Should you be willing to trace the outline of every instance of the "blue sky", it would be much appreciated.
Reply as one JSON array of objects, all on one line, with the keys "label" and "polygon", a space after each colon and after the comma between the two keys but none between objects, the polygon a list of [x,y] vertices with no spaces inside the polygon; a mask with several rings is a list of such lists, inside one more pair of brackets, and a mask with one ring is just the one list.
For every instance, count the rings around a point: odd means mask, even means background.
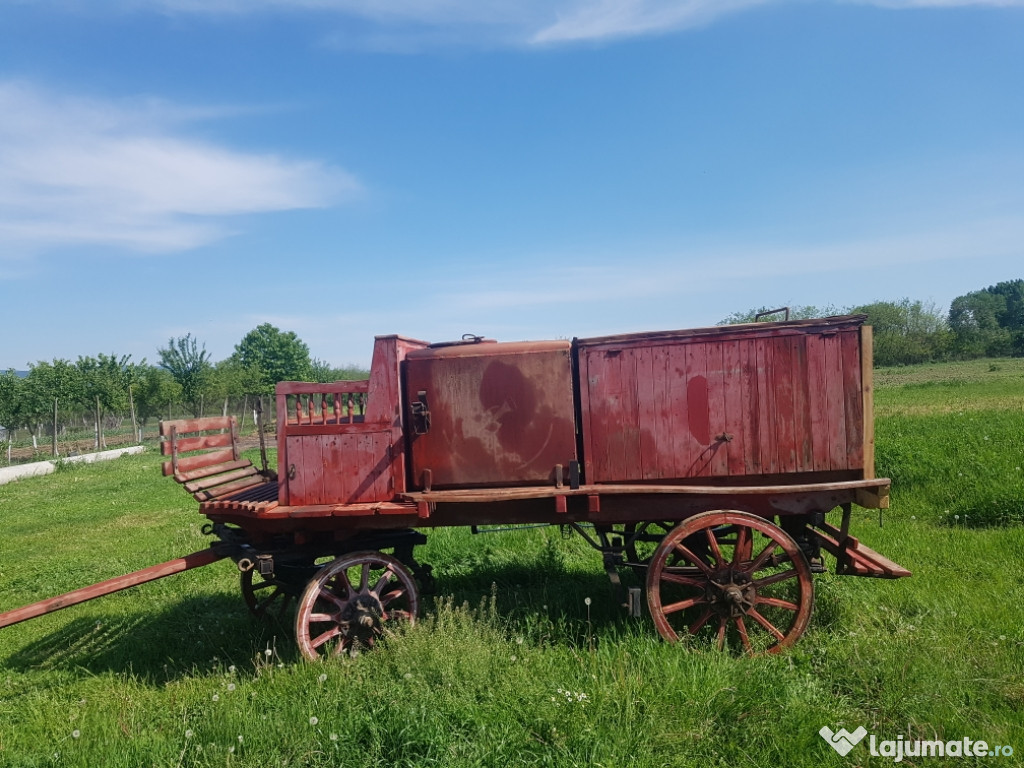
[{"label": "blue sky", "polygon": [[153,360],[169,338],[191,332],[220,360],[252,328],[265,321],[299,334],[314,356],[335,364],[368,363],[374,334],[398,333],[439,342],[471,332],[511,341],[711,325],[734,311],[787,304],[850,305],[907,296],[946,307],[957,295],[1024,274],[1024,1],[570,0],[0,0],[0,368],[103,352]]}]

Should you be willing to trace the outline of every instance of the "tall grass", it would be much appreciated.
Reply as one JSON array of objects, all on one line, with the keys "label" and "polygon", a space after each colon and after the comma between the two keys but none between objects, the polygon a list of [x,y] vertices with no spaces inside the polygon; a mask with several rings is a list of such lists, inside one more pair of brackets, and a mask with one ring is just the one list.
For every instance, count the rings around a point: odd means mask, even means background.
[{"label": "tall grass", "polygon": [[[816,579],[816,611],[810,629],[792,652],[769,658],[738,658],[692,642],[671,646],[659,640],[648,618],[630,620],[614,603],[598,554],[554,528],[474,536],[466,529],[432,530],[421,559],[434,565],[439,594],[422,619],[373,652],[320,665],[300,661],[287,622],[253,620],[244,609],[231,563],[220,563],[0,630],[0,765],[7,766],[441,766],[843,766],[891,764],[891,759],[871,757],[864,743],[842,758],[817,735],[821,726],[869,729],[880,738],[973,738],[1024,749],[1024,527],[1018,524],[1024,493],[1017,468],[1024,460],[1019,387],[1009,377],[983,408],[947,409],[943,385],[878,379],[878,471],[894,479],[893,505],[880,526],[877,512],[857,512],[853,530],[863,541],[914,571],[913,578],[891,582],[822,575]],[[205,547],[194,503],[175,483],[159,476],[159,457],[146,453],[0,487],[0,611]],[[918,765],[1012,765],[1015,758],[922,759]],[[981,370],[964,390],[989,391]],[[935,381],[964,374],[933,366]]]}]

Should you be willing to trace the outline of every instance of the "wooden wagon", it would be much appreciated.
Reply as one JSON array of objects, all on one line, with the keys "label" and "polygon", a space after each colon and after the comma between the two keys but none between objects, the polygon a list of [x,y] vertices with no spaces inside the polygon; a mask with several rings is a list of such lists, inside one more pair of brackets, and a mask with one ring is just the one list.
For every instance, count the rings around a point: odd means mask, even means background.
[{"label": "wooden wagon", "polygon": [[0,626],[226,557],[238,563],[246,603],[255,614],[296,598],[296,637],[302,653],[311,659],[373,644],[391,621],[416,620],[421,589],[432,582],[430,570],[413,556],[431,527],[548,524],[576,530],[597,550],[625,608],[638,616],[645,603],[660,634],[670,642],[687,633],[754,652],[774,652],[795,642],[806,628],[813,609],[813,573],[824,571],[828,552],[838,574],[893,578],[911,574],[849,535],[852,504],[879,510],[888,506],[889,480],[874,477],[871,336],[863,315],[556,341],[501,343],[476,337],[437,345],[393,335],[376,337],[369,380],[329,383],[281,382],[276,389],[277,470],[258,469],[240,456],[234,419],[213,418],[162,422],[164,469],[194,495],[215,539],[208,550],[1,615]]}]

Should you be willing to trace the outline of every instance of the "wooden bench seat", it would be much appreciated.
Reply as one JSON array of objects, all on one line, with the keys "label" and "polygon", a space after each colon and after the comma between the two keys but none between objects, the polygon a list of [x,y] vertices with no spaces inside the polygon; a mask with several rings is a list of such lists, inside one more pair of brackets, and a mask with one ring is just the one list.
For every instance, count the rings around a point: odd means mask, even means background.
[{"label": "wooden bench seat", "polygon": [[244,496],[248,500],[270,500],[277,497],[276,475],[271,472],[263,473],[249,461],[240,457],[237,423],[235,417],[208,417],[203,418],[167,421],[160,421],[161,453],[171,459],[163,463],[163,475],[172,476],[199,502]]}]

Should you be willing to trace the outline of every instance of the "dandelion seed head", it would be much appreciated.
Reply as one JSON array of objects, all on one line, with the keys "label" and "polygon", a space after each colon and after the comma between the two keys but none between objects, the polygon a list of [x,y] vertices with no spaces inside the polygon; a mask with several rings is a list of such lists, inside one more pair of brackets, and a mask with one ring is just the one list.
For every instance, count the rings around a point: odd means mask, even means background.
[{"label": "dandelion seed head", "polygon": [[230,665],[232,666],[229,666],[229,671],[230,673],[234,673],[236,672],[236,668],[234,665]]},{"label": "dandelion seed head", "polygon": [[590,597],[589,596],[584,599],[584,601],[585,605],[589,607],[591,605],[592,601]]},{"label": "dandelion seed head", "polygon": [[234,691],[236,688],[235,684],[232,683],[227,685],[227,690],[230,692]]},{"label": "dandelion seed head", "polygon": [[72,738],[76,739],[80,738],[81,734],[80,730],[76,729],[74,731],[73,729],[72,734],[71,733]]},{"label": "dandelion seed head", "polygon": [[413,679],[413,674],[410,672],[408,672],[403,675],[404,679],[409,680]]},{"label": "dandelion seed head", "polygon": [[517,658],[514,654],[510,658],[511,661],[514,662],[518,659]]},{"label": "dandelion seed head", "polygon": [[187,729],[184,734],[186,739],[191,739],[193,735],[193,731],[191,729]]},{"label": "dandelion seed head", "polygon": [[228,752],[233,754],[235,752],[235,748],[233,745],[228,748]]},{"label": "dandelion seed head", "polygon": [[212,699],[212,701],[216,702],[219,701],[219,697],[220,698],[218,694],[213,694]]},{"label": "dandelion seed head", "polygon": [[266,648],[268,649],[265,649],[264,653],[267,658],[270,658],[272,655],[272,651],[270,648]]},{"label": "dandelion seed head", "polygon": [[313,726],[317,725],[319,721],[317,716],[313,716],[309,718],[309,722],[311,726]]},{"label": "dandelion seed head", "polygon": [[330,736],[330,740],[333,741],[337,741],[339,736],[335,733],[331,733]]},{"label": "dandelion seed head", "polygon": [[238,734],[237,739],[240,744],[243,743],[243,736]]},{"label": "dandelion seed head", "polygon": [[318,682],[322,683],[326,682],[327,678],[327,674],[325,673],[321,673],[318,678]]}]

